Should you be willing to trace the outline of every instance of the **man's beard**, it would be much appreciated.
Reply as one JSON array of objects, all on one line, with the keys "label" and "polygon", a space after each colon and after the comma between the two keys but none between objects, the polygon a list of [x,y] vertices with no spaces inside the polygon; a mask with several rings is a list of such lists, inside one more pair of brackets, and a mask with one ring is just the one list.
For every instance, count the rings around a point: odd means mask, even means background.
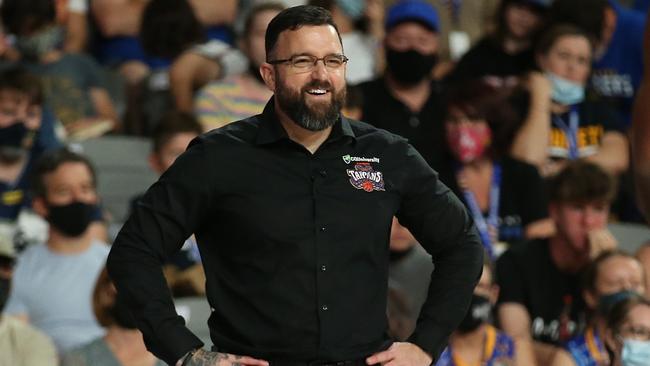
[{"label": "man's beard", "polygon": [[[313,81],[302,87],[299,93],[293,92],[281,82],[278,74],[276,73],[276,80],[280,81],[277,89],[275,93],[279,105],[286,114],[298,125],[310,131],[321,131],[335,124],[340,116],[340,111],[343,106],[346,96],[346,89],[336,91],[329,82]],[[307,90],[320,88],[325,89],[332,94],[330,103],[315,103],[311,107],[307,105],[305,94]]]}]

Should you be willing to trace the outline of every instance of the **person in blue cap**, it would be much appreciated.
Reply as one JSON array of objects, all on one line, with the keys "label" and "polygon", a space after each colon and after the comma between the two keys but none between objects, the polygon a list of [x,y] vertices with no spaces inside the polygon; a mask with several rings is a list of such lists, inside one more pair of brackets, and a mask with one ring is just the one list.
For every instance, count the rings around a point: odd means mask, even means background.
[{"label": "person in blue cap", "polygon": [[438,60],[439,30],[440,26],[437,12],[429,3],[418,0],[406,0],[398,2],[389,9],[386,16],[384,45],[386,69],[384,75],[371,81],[359,85],[363,95],[362,119],[371,124],[407,138],[434,169],[442,164],[442,152],[443,140],[440,89],[440,84],[432,79],[432,71]]}]

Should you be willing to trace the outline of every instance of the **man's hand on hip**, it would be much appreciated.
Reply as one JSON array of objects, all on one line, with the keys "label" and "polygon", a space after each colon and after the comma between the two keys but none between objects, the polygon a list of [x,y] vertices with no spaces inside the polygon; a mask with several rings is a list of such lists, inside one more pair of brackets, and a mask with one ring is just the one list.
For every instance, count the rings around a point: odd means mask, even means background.
[{"label": "man's hand on hip", "polygon": [[246,356],[242,356],[225,353],[207,351],[202,349],[200,349],[192,354],[190,358],[182,363],[183,366],[269,366],[269,363],[266,361]]},{"label": "man's hand on hip", "polygon": [[432,357],[415,344],[404,342],[395,342],[387,350],[374,354],[366,359],[366,363],[369,365],[380,364],[386,366],[429,366],[432,362]]}]

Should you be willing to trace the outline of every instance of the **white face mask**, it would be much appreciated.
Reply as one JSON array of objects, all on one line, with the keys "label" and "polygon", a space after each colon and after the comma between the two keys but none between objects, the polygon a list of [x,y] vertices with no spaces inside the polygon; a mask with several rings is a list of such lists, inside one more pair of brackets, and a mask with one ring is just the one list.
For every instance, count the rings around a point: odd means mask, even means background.
[{"label": "white face mask", "polygon": [[623,366],[646,366],[650,365],[650,341],[644,341],[629,339],[623,339],[623,347],[621,359]]},{"label": "white face mask", "polygon": [[572,105],[577,104],[583,101],[585,97],[585,87],[582,85],[572,81],[568,80],[550,72],[546,72],[546,76],[550,81],[552,85],[552,100],[563,105]]}]

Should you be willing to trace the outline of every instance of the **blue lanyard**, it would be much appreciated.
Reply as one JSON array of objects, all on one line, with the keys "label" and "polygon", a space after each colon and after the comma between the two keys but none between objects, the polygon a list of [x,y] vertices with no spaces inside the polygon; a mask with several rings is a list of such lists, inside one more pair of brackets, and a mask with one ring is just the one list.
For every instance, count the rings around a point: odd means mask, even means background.
[{"label": "blue lanyard", "polygon": [[494,163],[489,198],[489,208],[487,221],[485,218],[478,204],[474,194],[469,189],[463,189],[463,194],[473,218],[484,246],[493,261],[495,258],[494,247],[489,232],[489,226],[498,231],[499,223],[498,224],[499,216],[500,191],[501,177],[501,167],[499,163]]},{"label": "blue lanyard", "polygon": [[579,115],[578,110],[576,105],[572,105],[569,114],[569,125],[557,115],[554,116],[554,122],[564,133],[566,137],[568,142],[569,148],[568,147],[569,160],[576,160],[579,156],[579,152],[577,140],[578,133],[579,119]]}]

